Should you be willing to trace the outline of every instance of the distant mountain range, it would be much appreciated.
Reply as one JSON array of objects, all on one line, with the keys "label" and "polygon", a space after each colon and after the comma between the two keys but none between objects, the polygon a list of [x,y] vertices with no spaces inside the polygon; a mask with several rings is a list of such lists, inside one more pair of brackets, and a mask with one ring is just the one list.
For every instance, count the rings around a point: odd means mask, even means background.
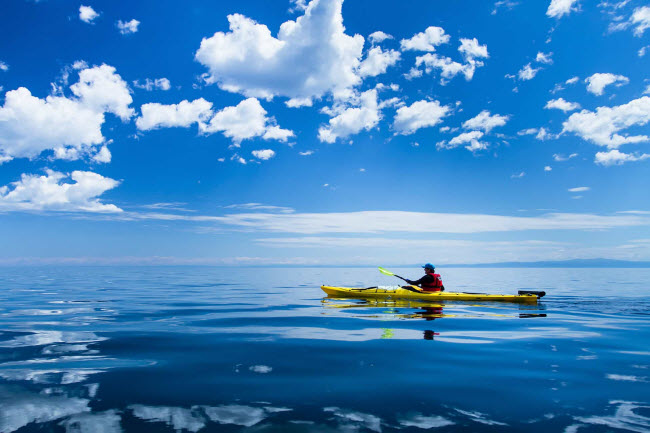
[{"label": "distant mountain range", "polygon": [[444,265],[444,267],[468,267],[491,268],[507,267],[526,268],[617,268],[650,268],[650,261],[631,261],[608,259],[573,259],[575,260],[553,261],[521,262],[507,262],[493,263],[471,264],[452,264]]}]

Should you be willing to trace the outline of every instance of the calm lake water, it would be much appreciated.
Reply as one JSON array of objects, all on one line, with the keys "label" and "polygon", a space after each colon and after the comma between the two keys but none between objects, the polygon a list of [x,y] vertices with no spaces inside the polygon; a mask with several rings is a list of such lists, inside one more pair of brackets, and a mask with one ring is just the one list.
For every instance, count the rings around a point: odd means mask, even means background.
[{"label": "calm lake water", "polygon": [[[448,302],[439,304],[328,299],[318,287],[322,284],[360,287],[397,284],[399,280],[381,275],[374,268],[262,269],[191,267],[52,267],[0,268],[0,432],[237,432],[366,432],[473,431],[568,432],[650,431],[650,269],[440,269],[447,290],[513,294],[519,289],[546,290],[547,296],[537,305]],[[421,269],[390,269],[410,278],[420,277]]]}]

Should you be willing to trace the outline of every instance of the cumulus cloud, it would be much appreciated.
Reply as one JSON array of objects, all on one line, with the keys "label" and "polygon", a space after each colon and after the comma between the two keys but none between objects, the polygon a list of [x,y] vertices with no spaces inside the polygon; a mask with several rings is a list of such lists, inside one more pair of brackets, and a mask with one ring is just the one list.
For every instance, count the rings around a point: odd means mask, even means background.
[{"label": "cumulus cloud", "polygon": [[[74,171],[69,175],[46,169],[46,175],[40,175],[22,174],[20,180],[12,183],[8,186],[0,187],[0,211],[57,211],[108,212],[108,213],[123,211],[115,205],[102,203],[98,197],[105,192],[118,186],[120,182],[100,175],[96,173],[83,171]],[[65,183],[69,178],[74,183]]]},{"label": "cumulus cloud", "polygon": [[464,38],[460,39],[461,44],[458,49],[458,50],[464,57],[467,62],[469,62],[473,59],[480,58],[488,58],[489,56],[487,48],[487,45],[480,45],[476,38],[470,39]]},{"label": "cumulus cloud", "polygon": [[596,153],[594,162],[604,166],[621,165],[627,162],[639,161],[644,160],[650,158],[650,154],[629,154],[623,153],[616,149],[614,149],[607,152],[600,152]]},{"label": "cumulus cloud", "polygon": [[205,134],[220,132],[227,137],[231,138],[237,147],[243,140],[259,137],[266,140],[278,140],[284,142],[294,135],[293,131],[281,128],[275,124],[275,119],[271,117],[266,117],[267,112],[256,98],[249,98],[239,103],[237,106],[227,107],[217,112],[208,123],[199,123],[200,131]]},{"label": "cumulus cloud", "polygon": [[636,26],[634,32],[635,36],[639,37],[643,36],[644,32],[650,27],[650,6],[641,6],[643,7],[636,8],[631,16],[630,21],[633,26]]},{"label": "cumulus cloud", "polygon": [[318,136],[320,141],[330,143],[335,142],[337,138],[344,138],[357,133],[363,130],[369,130],[375,127],[381,118],[377,98],[377,92],[374,88],[360,94],[358,106],[351,107],[343,109],[339,114],[331,118],[327,126],[320,126]]},{"label": "cumulus cloud", "polygon": [[480,131],[469,131],[471,132],[462,133],[452,139],[448,142],[444,141],[437,143],[436,146],[439,149],[450,149],[455,148],[463,144],[469,143],[465,148],[473,152],[486,149],[488,147],[487,143],[479,141],[484,135],[484,133]]},{"label": "cumulus cloud", "polygon": [[43,99],[33,96],[27,88],[21,87],[6,93],[4,106],[0,107],[0,158],[33,158],[47,150],[53,150],[55,158],[76,159],[95,152],[97,146],[105,142],[101,129],[105,119],[104,113],[111,113],[126,121],[135,113],[130,106],[132,99],[127,85],[111,66],[103,65],[84,69],[79,72],[79,81],[69,87],[74,96],[51,95]]},{"label": "cumulus cloud", "polygon": [[419,51],[428,51],[430,52],[435,51],[435,47],[449,42],[451,36],[447,35],[442,27],[430,26],[423,32],[415,34],[411,39],[404,39],[400,41],[402,51],[410,50]]},{"label": "cumulus cloud", "polygon": [[545,166],[544,169],[545,173],[546,172],[552,171],[552,167],[548,166]]},{"label": "cumulus cloud", "polygon": [[160,78],[152,80],[148,78],[142,83],[138,80],[134,80],[133,84],[136,88],[145,89],[143,90],[151,91],[155,89],[166,91],[170,89],[171,85],[170,81],[166,78]]},{"label": "cumulus cloud", "polygon": [[137,19],[133,19],[127,22],[119,20],[117,21],[116,25],[119,31],[122,35],[131,34],[137,32],[140,23]]},{"label": "cumulus cloud", "polygon": [[252,151],[253,156],[261,160],[268,160],[275,156],[275,152],[273,150],[269,149],[264,149],[266,150],[260,150]]},{"label": "cumulus cloud", "polygon": [[466,80],[468,81],[472,79],[477,67],[483,66],[483,62],[471,59],[467,63],[463,64],[454,61],[450,58],[433,53],[428,53],[424,55],[416,57],[416,66],[415,71],[412,70],[409,74],[410,78],[414,77],[421,76],[421,72],[416,72],[421,65],[425,65],[425,73],[430,74],[436,69],[440,70],[441,83],[445,84],[447,80],[454,78],[457,74],[463,74]]},{"label": "cumulus cloud", "polygon": [[99,15],[91,6],[87,6],[81,5],[79,9],[79,19],[87,23],[92,23]]},{"label": "cumulus cloud", "polygon": [[1,70],[5,72],[9,70],[9,65],[2,61],[0,61],[0,70]]},{"label": "cumulus cloud", "polygon": [[362,82],[357,73],[365,39],[361,35],[350,36],[345,33],[341,11],[343,0],[311,0],[303,15],[294,21],[286,21],[280,27],[277,38],[273,36],[267,26],[239,14],[229,15],[230,32],[217,32],[211,37],[203,39],[195,56],[196,60],[210,70],[205,79],[207,83],[216,83],[226,91],[241,93],[248,97],[270,98],[280,96],[302,100],[302,105],[309,105],[308,101],[331,92],[334,96]]},{"label": "cumulus cloud", "polygon": [[366,58],[360,65],[359,70],[360,77],[375,76],[385,73],[388,68],[398,62],[400,58],[400,52],[393,50],[388,50],[384,51],[381,47],[374,47],[370,49]]},{"label": "cumulus cloud", "polygon": [[202,97],[191,102],[184,100],[177,104],[165,105],[157,103],[150,103],[142,105],[141,110],[141,117],[135,120],[137,128],[144,131],[161,128],[178,127],[188,127],[194,123],[205,122],[212,116],[212,103],[207,101]]},{"label": "cumulus cloud", "polygon": [[618,87],[629,83],[629,79],[622,75],[617,75],[609,73],[597,73],[585,79],[585,83],[587,83],[587,91],[595,95],[599,96],[603,94],[605,87],[609,85],[614,84]]},{"label": "cumulus cloud", "polygon": [[383,42],[384,40],[393,39],[393,36],[385,33],[381,31],[377,31],[369,35],[369,39],[373,45],[374,44],[375,44]]},{"label": "cumulus cloud", "polygon": [[571,13],[573,11],[577,11],[577,4],[575,8],[574,6],[578,0],[552,0],[547,10],[546,15],[553,18],[560,18]]},{"label": "cumulus cloud", "polygon": [[448,115],[451,109],[447,106],[441,105],[439,101],[430,101],[422,100],[416,102],[409,106],[405,106],[398,109],[394,118],[393,127],[397,134],[406,135],[412,134],[421,128],[434,126],[442,121],[442,118]]},{"label": "cumulus cloud", "polygon": [[529,62],[528,64],[524,66],[521,70],[519,70],[517,75],[519,79],[519,80],[526,81],[530,80],[534,78],[541,68],[533,68]]},{"label": "cumulus cloud", "polygon": [[536,56],[536,62],[544,64],[551,64],[553,63],[552,56],[553,53],[548,53],[538,52]]},{"label": "cumulus cloud", "polygon": [[544,108],[547,109],[558,109],[564,112],[573,111],[581,108],[579,104],[566,101],[562,98],[557,98],[559,99],[549,100]]},{"label": "cumulus cloud", "polygon": [[493,128],[505,125],[508,120],[509,120],[509,116],[505,115],[505,116],[497,114],[491,115],[489,110],[483,110],[475,117],[464,122],[462,126],[466,129],[481,130],[487,133],[489,133]]},{"label": "cumulus cloud", "polygon": [[569,192],[585,192],[590,190],[590,187],[586,187],[582,186],[584,187],[576,187],[568,189]]},{"label": "cumulus cloud", "polygon": [[572,114],[563,124],[563,132],[570,132],[579,136],[583,139],[608,148],[616,148],[627,143],[637,143],[650,141],[648,135],[623,135],[618,132],[636,125],[642,126],[650,122],[650,97],[645,96],[622,105],[611,107],[598,107],[595,112],[584,110]]},{"label": "cumulus cloud", "polygon": [[129,107],[133,100],[126,84],[118,74],[116,74],[115,68],[104,64],[98,67],[84,69],[79,72],[79,81],[70,87],[71,91],[86,106],[97,111],[112,113],[126,121],[134,115],[134,110]]}]

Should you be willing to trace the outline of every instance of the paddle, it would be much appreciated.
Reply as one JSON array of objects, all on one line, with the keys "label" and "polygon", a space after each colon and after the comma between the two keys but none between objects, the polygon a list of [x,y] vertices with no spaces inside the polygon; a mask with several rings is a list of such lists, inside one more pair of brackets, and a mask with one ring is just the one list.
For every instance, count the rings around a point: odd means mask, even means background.
[{"label": "paddle", "polygon": [[380,272],[381,273],[388,276],[394,276],[403,280],[408,283],[408,280],[387,270],[381,267],[378,267],[378,268]]},{"label": "paddle", "polygon": [[383,274],[389,276],[394,276],[400,279],[401,279],[409,284],[409,286],[404,286],[401,288],[418,293],[421,293],[421,290],[415,286],[411,285],[411,283],[406,279],[387,270],[381,267],[378,267],[379,271]]}]

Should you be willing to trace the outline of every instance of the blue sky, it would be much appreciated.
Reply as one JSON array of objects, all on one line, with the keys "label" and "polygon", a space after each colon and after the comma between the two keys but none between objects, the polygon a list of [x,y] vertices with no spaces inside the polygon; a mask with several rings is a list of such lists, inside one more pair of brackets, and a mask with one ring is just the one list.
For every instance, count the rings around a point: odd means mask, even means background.
[{"label": "blue sky", "polygon": [[5,4],[0,24],[0,263],[400,264],[421,262],[460,263],[606,258],[650,261],[650,147],[650,7],[639,1],[552,0],[535,2],[410,1],[405,4],[348,0],[212,2],[116,1],[14,0]]}]

